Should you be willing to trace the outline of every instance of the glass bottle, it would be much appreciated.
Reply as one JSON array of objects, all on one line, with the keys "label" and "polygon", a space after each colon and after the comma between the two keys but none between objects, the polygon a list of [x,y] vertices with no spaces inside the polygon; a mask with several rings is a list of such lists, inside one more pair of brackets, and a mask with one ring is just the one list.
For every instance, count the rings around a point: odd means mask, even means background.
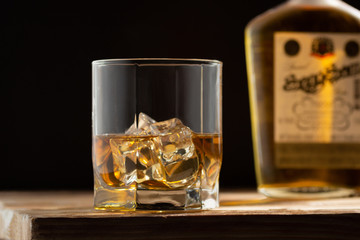
[{"label": "glass bottle", "polygon": [[254,152],[256,173],[259,191],[267,196],[289,198],[312,198],[348,196],[359,192],[360,188],[360,32],[360,11],[339,0],[290,0],[253,19],[245,29],[245,40]]}]

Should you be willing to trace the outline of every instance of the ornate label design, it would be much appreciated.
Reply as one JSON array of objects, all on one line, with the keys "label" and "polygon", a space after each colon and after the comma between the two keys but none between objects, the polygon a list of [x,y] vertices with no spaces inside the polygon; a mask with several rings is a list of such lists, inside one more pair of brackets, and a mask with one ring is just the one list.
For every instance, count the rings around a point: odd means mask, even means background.
[{"label": "ornate label design", "polygon": [[312,56],[318,57],[321,58],[328,57],[334,55],[334,49],[333,40],[332,42],[331,38],[323,37],[317,37],[319,38],[315,38],[312,42]]},{"label": "ornate label design", "polygon": [[340,67],[340,68],[333,64],[328,67],[317,73],[313,73],[306,76],[299,77],[292,74],[286,77],[283,89],[287,91],[302,90],[307,93],[317,93],[327,83],[331,84],[340,80],[345,79],[349,79],[349,77],[355,76],[360,73],[360,64],[357,62],[350,65]]},{"label": "ornate label design", "polygon": [[276,32],[274,36],[274,139],[276,143],[360,143],[360,56],[359,52],[360,34],[320,33],[286,32]]}]

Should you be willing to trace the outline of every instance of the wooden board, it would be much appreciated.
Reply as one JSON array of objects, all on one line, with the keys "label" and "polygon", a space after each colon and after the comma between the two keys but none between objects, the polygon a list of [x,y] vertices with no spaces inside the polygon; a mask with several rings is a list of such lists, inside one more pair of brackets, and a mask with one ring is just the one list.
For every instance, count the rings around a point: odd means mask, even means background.
[{"label": "wooden board", "polygon": [[92,209],[92,192],[0,192],[0,239],[22,240],[59,239],[132,239],[208,239],[272,239],[276,240],[309,239],[347,239],[360,240],[360,197],[319,200],[301,200],[303,201],[269,199],[253,191],[237,191],[235,192],[225,192],[220,195],[221,207],[214,210],[204,211],[146,211],[124,212],[110,212],[96,211]]}]

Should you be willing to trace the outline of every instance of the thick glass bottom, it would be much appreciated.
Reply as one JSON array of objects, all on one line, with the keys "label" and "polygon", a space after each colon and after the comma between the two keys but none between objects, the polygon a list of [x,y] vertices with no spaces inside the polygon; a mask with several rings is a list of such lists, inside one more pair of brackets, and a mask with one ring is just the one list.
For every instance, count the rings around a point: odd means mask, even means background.
[{"label": "thick glass bottom", "polygon": [[281,185],[278,184],[274,185],[261,185],[258,187],[258,191],[266,196],[274,198],[280,198],[301,199],[305,199],[328,198],[333,198],[346,197],[351,196],[356,194],[356,190],[352,188],[343,187],[337,186],[333,186],[321,184],[317,185],[310,185],[300,184],[297,186],[293,184],[287,184],[289,185],[281,184]]},{"label": "thick glass bottom", "polygon": [[154,190],[142,190],[138,189],[136,199],[136,208],[139,209],[162,210],[171,210],[194,209],[201,209],[201,202],[200,197],[201,199],[200,189],[185,189],[164,191]]},{"label": "thick glass bottom", "polygon": [[219,206],[218,182],[216,183],[213,189],[196,188],[192,188],[172,190],[160,190],[136,189],[136,187],[124,189],[116,189],[112,188],[108,189],[102,187],[95,189],[94,204],[94,208],[97,210],[106,210],[110,211],[125,210],[134,210],[138,209],[145,210],[183,210],[206,209],[211,209]]},{"label": "thick glass bottom", "polygon": [[132,187],[130,187],[126,189],[108,189],[100,187],[101,188],[96,188],[94,194],[94,208],[97,210],[108,210],[112,211],[121,210],[135,210],[136,204],[135,200],[136,194],[136,188]]}]

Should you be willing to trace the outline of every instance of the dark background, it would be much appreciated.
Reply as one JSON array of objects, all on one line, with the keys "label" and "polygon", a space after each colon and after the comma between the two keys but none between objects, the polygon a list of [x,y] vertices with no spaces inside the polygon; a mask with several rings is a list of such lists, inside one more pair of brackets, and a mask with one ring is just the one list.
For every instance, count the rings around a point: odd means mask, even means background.
[{"label": "dark background", "polygon": [[[0,176],[0,190],[23,189],[92,189],[93,184],[91,156],[91,61],[98,59],[145,57],[194,58],[217,59],[223,61],[223,109],[224,157],[221,175],[221,187],[236,188],[255,187],[249,108],[243,34],[246,24],[257,15],[284,1],[276,0],[215,1],[211,0],[174,1],[140,0],[120,0],[116,1],[74,1],[70,2],[2,1],[0,9],[1,42],[1,106],[2,132]],[[358,8],[360,4],[358,0],[345,1]]]}]

